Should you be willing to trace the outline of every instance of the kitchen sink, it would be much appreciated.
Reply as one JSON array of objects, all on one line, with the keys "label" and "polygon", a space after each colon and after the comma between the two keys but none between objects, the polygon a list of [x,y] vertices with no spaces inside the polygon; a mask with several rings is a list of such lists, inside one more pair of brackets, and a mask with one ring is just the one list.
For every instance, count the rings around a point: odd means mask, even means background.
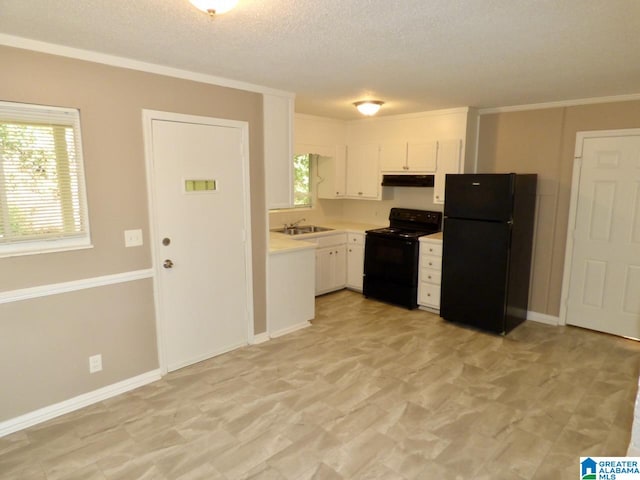
[{"label": "kitchen sink", "polygon": [[289,227],[274,229],[270,231],[281,233],[289,235],[297,235],[304,234],[322,232],[335,230],[331,228],[313,225],[300,225],[302,226]]}]

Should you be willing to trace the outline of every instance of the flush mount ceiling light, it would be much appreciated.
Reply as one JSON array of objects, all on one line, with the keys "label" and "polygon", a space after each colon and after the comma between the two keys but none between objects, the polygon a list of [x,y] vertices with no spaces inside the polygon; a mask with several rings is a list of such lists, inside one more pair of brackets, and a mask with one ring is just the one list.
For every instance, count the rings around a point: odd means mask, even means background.
[{"label": "flush mount ceiling light", "polygon": [[238,0],[189,0],[195,7],[202,11],[207,13],[211,16],[218,14],[222,14],[234,8],[238,2]]},{"label": "flush mount ceiling light", "polygon": [[353,104],[358,110],[361,114],[368,116],[372,116],[376,114],[384,103],[385,102],[374,100],[368,100],[366,101],[360,101]]}]

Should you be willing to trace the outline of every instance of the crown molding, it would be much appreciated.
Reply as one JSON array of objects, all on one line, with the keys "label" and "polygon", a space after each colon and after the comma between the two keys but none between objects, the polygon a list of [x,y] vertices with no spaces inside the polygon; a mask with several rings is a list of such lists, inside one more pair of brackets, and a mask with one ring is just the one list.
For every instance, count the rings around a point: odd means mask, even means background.
[{"label": "crown molding", "polygon": [[107,54],[29,39],[0,33],[0,45],[82,60],[117,67],[188,80],[219,86],[237,89],[256,93],[273,95],[294,98],[294,93],[245,82],[238,81],[221,77],[184,70]]},{"label": "crown molding", "polygon": [[488,108],[482,108],[478,110],[480,115],[489,114],[513,112],[551,108],[556,108],[604,103],[610,103],[632,101],[640,100],[640,93],[636,94],[631,94],[615,96],[599,97],[551,102],[502,107]]},{"label": "crown molding", "polygon": [[299,113],[295,113],[295,117],[299,119],[303,119],[305,120],[322,122],[327,123],[344,125],[348,122],[347,120],[337,119],[338,118],[327,117],[309,114]]}]

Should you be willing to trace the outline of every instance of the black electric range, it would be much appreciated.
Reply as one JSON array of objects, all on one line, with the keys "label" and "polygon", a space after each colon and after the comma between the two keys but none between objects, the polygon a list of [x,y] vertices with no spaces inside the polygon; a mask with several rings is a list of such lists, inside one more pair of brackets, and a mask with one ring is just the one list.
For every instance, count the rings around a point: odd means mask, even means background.
[{"label": "black electric range", "polygon": [[364,296],[403,306],[410,309],[417,308],[419,244],[419,237],[441,231],[442,217],[442,212],[397,208],[392,208],[389,215],[390,226],[366,231],[363,288]]}]

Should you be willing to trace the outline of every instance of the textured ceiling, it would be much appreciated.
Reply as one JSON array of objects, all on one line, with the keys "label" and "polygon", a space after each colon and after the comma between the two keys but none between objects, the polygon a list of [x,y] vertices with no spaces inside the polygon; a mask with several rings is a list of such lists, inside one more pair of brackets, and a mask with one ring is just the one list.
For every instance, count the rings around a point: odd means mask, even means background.
[{"label": "textured ceiling", "polygon": [[296,93],[297,112],[349,119],[359,117],[351,102],[369,97],[386,101],[381,114],[385,115],[466,106],[484,108],[640,93],[640,0],[240,0],[237,9],[213,19],[193,8],[187,0],[0,0],[0,33],[33,39],[256,84]]}]

